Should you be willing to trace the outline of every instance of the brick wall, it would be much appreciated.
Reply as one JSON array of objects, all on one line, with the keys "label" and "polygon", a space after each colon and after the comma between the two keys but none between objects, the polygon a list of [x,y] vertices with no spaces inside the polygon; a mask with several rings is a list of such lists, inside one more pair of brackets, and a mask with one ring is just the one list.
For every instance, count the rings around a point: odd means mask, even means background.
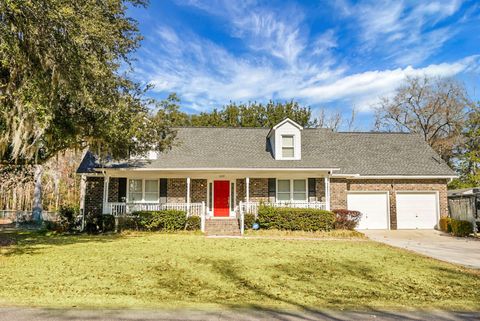
[{"label": "brick wall", "polygon": [[207,204],[207,194],[208,188],[206,179],[192,179],[191,182],[190,190],[191,196],[191,202],[194,203],[198,203],[203,201]]},{"label": "brick wall", "polygon": [[108,198],[108,202],[118,202],[119,182],[119,178],[111,178],[109,179]]},{"label": "brick wall", "polygon": [[[268,178],[250,178],[250,186],[249,193],[250,201],[255,202],[269,202],[268,193]],[[246,202],[246,179],[236,179],[236,197],[237,205],[241,201]]]},{"label": "brick wall", "polygon": [[249,191],[250,201],[255,202],[267,202],[269,201],[268,194],[268,178],[250,178],[250,189]]},{"label": "brick wall", "polygon": [[167,202],[170,203],[185,203],[186,201],[186,179],[184,178],[173,178],[167,180]]},{"label": "brick wall", "polygon": [[316,184],[316,195],[317,201],[325,201],[325,182],[323,178],[315,178]]},{"label": "brick wall", "polygon": [[87,177],[86,181],[85,192],[85,201],[84,205],[85,209],[85,215],[92,214],[101,215],[102,213],[103,201],[103,197],[104,181],[103,177]]},{"label": "brick wall", "polygon": [[238,205],[240,201],[246,202],[246,180],[244,179],[237,179],[236,182],[236,199],[237,205]]},{"label": "brick wall", "polygon": [[391,229],[396,229],[397,225],[396,206],[396,191],[439,191],[440,216],[448,216],[447,191],[447,181],[443,179],[401,180],[402,179],[376,180],[371,179],[363,180],[331,179],[331,209],[347,208],[347,191],[388,191],[390,199],[390,225]]}]

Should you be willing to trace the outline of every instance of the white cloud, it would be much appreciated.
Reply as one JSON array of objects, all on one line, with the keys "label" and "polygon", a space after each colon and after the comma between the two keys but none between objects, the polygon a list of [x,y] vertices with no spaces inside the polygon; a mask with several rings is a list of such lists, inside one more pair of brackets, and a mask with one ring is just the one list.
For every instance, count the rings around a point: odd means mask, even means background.
[{"label": "white cloud", "polygon": [[[415,75],[450,76],[480,69],[480,60],[478,56],[473,56],[453,62],[414,67],[436,52],[456,31],[449,27],[433,28],[437,22],[457,12],[460,5],[460,1],[421,3],[415,6],[406,1],[368,2],[352,5],[345,1],[335,2],[339,12],[357,22],[363,45],[368,50],[385,50],[389,63],[389,69],[359,67],[366,71],[354,73],[337,54],[342,43],[340,30],[328,29],[312,36],[304,25],[304,14],[296,7],[271,9],[262,6],[253,1],[214,0],[210,1],[188,0],[187,4],[223,19],[229,34],[243,42],[241,53],[234,53],[190,30],[175,30],[165,25],[159,25],[150,41],[155,47],[155,53],[142,48],[142,59],[138,61],[136,70],[139,80],[155,84],[154,91],[161,93],[175,92],[179,94],[184,105],[198,111],[206,111],[230,102],[265,101],[272,99],[295,99],[313,107],[324,106],[355,106],[358,110],[368,112],[379,97],[391,95],[405,77]],[[358,48],[348,48],[353,56],[359,54]]]},{"label": "white cloud", "polygon": [[[184,32],[179,33],[160,27],[158,34],[162,35],[165,43],[160,48],[161,52],[149,53],[144,51],[144,58],[138,64],[138,73],[143,80],[153,83],[157,92],[177,92],[181,97],[185,105],[199,111],[204,111],[232,101],[247,101],[251,100],[264,101],[271,99],[295,99],[314,106],[340,102],[346,105],[354,106],[366,112],[378,97],[391,94],[406,76],[411,75],[451,76],[479,67],[479,58],[474,56],[451,63],[434,64],[421,68],[408,67],[382,70],[374,70],[352,74],[348,72],[349,68],[345,66],[335,66],[321,59],[316,64],[307,59],[300,59],[293,65],[282,68],[268,59],[259,59],[255,56],[238,57],[212,42],[195,34]],[[334,47],[336,43],[332,32],[328,32],[317,40]],[[175,51],[171,51],[169,45],[175,43]]]},{"label": "white cloud", "polygon": [[191,0],[185,3],[181,2],[178,4],[185,4],[190,5],[214,15],[222,17],[230,26],[230,32],[232,36],[242,39],[251,50],[264,53],[277,58],[288,64],[295,64],[300,54],[307,45],[307,38],[303,35],[301,25],[304,18],[303,12],[299,9],[293,6],[283,6],[277,9],[263,6],[254,1],[233,1],[227,0],[205,1]]},{"label": "white cloud", "polygon": [[344,2],[340,12],[355,22],[355,28],[359,28],[364,50],[373,51],[385,51],[401,65],[421,63],[434,54],[450,39],[458,32],[455,26],[437,27],[442,20],[453,15],[461,8],[462,0],[453,0],[435,1],[426,3],[391,0],[389,1],[364,1],[354,5]]},{"label": "white cloud", "polygon": [[299,96],[313,103],[322,103],[342,100],[346,101],[364,111],[370,110],[373,104],[378,101],[379,97],[391,95],[407,76],[423,76],[421,75],[448,77],[454,76],[469,69],[470,68],[479,64],[478,56],[472,56],[453,63],[433,64],[423,68],[414,68],[411,66],[389,70],[378,70],[359,73],[342,77],[332,82],[317,86],[313,86],[305,88],[299,92]]}]

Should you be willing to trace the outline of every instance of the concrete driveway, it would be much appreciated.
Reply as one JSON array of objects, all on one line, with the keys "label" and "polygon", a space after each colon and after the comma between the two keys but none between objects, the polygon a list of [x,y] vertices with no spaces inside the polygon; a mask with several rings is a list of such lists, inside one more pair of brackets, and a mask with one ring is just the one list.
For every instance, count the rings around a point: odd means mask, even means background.
[{"label": "concrete driveway", "polygon": [[410,250],[440,260],[461,265],[472,268],[480,269],[480,240],[469,238],[457,238],[435,230],[362,230],[361,232],[371,239],[380,242],[393,246]]}]

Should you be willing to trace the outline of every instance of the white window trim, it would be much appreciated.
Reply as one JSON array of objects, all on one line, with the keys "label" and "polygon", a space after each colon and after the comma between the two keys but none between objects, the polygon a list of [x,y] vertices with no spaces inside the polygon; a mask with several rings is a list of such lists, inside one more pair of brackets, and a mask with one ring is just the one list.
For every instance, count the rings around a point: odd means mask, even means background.
[{"label": "white window trim", "polygon": [[[295,143],[296,135],[292,134],[282,134],[280,137],[281,142],[280,151],[280,155],[282,160],[294,160],[296,157],[296,145]],[[291,137],[292,139],[292,147],[285,147],[288,148],[292,148],[293,150],[293,156],[289,157],[284,156],[283,153],[283,147],[284,149],[283,142],[283,138],[285,137]]]},{"label": "white window trim", "polygon": [[[126,198],[128,203],[149,203],[156,204],[160,202],[160,196],[159,198],[160,188],[160,184],[159,179],[154,179],[146,178],[148,179],[134,178],[128,178],[127,181],[127,198]],[[158,192],[157,195],[157,200],[153,201],[146,201],[145,198],[145,181],[148,180],[157,181]],[[142,182],[142,200],[132,201],[130,201],[130,180],[141,180]]]},{"label": "white window trim", "polygon": [[[304,202],[308,201],[308,194],[309,188],[308,183],[308,179],[298,178],[291,178],[293,179],[285,178],[277,178],[276,181],[276,202]],[[278,198],[279,189],[278,187],[278,183],[280,180],[285,181],[289,181],[290,183],[290,199],[286,201],[284,200],[280,201]],[[305,195],[305,199],[303,200],[295,200],[293,199],[294,189],[294,181],[296,181],[297,180],[301,180],[305,181],[305,188],[306,186]]]}]

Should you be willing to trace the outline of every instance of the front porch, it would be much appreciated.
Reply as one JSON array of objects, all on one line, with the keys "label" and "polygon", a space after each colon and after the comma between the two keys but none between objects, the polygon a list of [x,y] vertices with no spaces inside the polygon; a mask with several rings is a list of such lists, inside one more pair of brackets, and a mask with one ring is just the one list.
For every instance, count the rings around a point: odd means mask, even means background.
[{"label": "front porch", "polygon": [[[103,192],[102,213],[117,216],[129,215],[137,211],[182,210],[186,212],[188,216],[200,216],[202,223],[202,230],[204,230],[205,220],[226,218],[243,220],[243,216],[248,213],[256,215],[261,204],[278,207],[312,208],[330,210],[330,179],[328,173],[276,173],[253,173],[253,177],[234,174],[213,173],[169,174],[162,172],[129,172],[116,172],[107,173],[103,176],[97,176],[98,183],[103,182]],[[98,188],[102,187],[97,183]]]},{"label": "front porch", "polygon": [[172,177],[160,178],[163,173],[152,173],[134,176],[130,171],[128,177],[104,176],[103,181],[103,214],[123,215],[142,210],[152,210],[175,209],[186,211],[190,215],[200,215],[204,212],[207,218],[228,217],[236,217],[241,203],[245,212],[256,213],[259,203],[285,207],[314,208],[329,210],[330,198],[329,176],[317,177],[310,177],[301,174],[279,175],[275,177],[241,177],[222,174],[191,177]]},{"label": "front porch", "polygon": [[[206,218],[220,218],[215,216],[206,209],[205,202],[197,203],[137,203],[115,202],[108,202],[104,214],[110,214],[116,216],[129,215],[138,211],[150,211],[173,210],[178,210],[185,211],[188,216],[200,216],[205,215]],[[241,200],[236,208],[233,217],[237,217],[239,212],[249,213],[256,215],[258,212],[258,208],[262,205],[266,206],[279,207],[302,208],[308,208],[326,210],[327,206],[326,202],[312,201],[294,201],[290,202],[285,201],[269,202],[243,202]]]}]

